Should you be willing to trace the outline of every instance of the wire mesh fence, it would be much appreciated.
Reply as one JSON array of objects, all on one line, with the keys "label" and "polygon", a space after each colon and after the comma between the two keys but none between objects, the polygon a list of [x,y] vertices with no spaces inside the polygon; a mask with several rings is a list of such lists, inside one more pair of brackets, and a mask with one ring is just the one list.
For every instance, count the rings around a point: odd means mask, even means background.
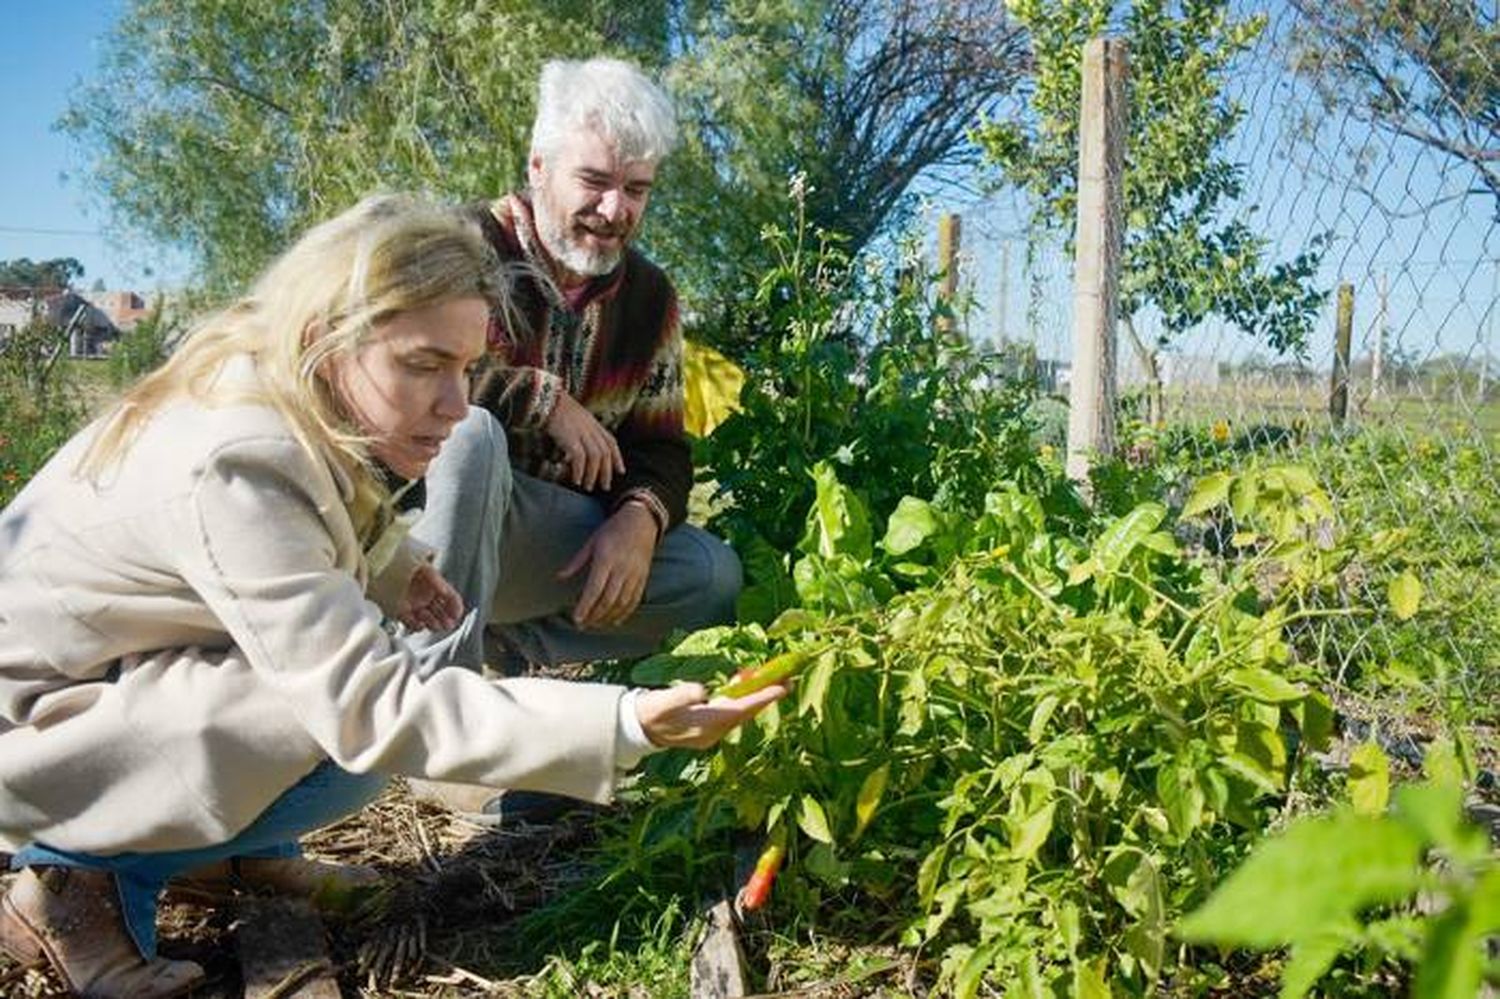
[{"label": "wire mesh fence", "polygon": [[[1393,572],[1410,571],[1423,583],[1423,610],[1413,622],[1380,617],[1325,635],[1324,653],[1343,680],[1358,676],[1389,706],[1416,698],[1489,726],[1500,716],[1500,398],[1500,196],[1500,28],[1489,0],[1417,5],[1407,22],[1391,16],[1395,5],[1358,0],[1333,5],[1304,0],[1235,0],[1232,17],[1264,19],[1258,37],[1230,66],[1222,96],[1241,113],[1224,158],[1238,166],[1238,193],[1220,205],[1226,216],[1256,235],[1273,265],[1310,251],[1321,256],[1310,283],[1321,295],[1301,349],[1281,351],[1217,313],[1183,331],[1150,304],[1129,315],[1117,342],[1122,446],[1173,447],[1196,468],[1224,467],[1267,454],[1309,466],[1330,491],[1344,535],[1372,549],[1398,535],[1406,541],[1407,563],[1398,566],[1363,558],[1348,574],[1348,604],[1385,605]],[[1003,205],[977,217],[964,253],[974,304],[968,330],[976,339],[1031,345],[1040,361],[1045,387],[1061,392],[1070,371],[1073,261],[1062,237],[1037,237],[1024,208]],[[1160,414],[1145,405],[1154,367],[1160,380]],[[1348,353],[1336,356],[1342,299]]]}]

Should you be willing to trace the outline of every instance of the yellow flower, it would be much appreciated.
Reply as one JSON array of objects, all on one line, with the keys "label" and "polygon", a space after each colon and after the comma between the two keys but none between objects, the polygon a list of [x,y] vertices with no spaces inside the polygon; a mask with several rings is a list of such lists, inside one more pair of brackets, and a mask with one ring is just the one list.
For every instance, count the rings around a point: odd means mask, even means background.
[{"label": "yellow flower", "polygon": [[1228,421],[1222,419],[1217,421],[1212,425],[1211,432],[1212,439],[1217,443],[1222,444],[1228,441],[1230,433],[1230,429]]}]

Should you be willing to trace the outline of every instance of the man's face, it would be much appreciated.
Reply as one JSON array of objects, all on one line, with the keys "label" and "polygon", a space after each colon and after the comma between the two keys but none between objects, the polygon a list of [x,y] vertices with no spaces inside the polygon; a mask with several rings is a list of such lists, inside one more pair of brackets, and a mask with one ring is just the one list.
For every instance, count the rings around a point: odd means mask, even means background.
[{"label": "man's face", "polygon": [[656,169],[654,162],[621,160],[615,147],[594,130],[585,128],[572,133],[547,160],[535,153],[528,165],[539,237],[548,253],[572,276],[586,278],[606,274],[618,265],[626,246],[639,227],[648,200]]}]

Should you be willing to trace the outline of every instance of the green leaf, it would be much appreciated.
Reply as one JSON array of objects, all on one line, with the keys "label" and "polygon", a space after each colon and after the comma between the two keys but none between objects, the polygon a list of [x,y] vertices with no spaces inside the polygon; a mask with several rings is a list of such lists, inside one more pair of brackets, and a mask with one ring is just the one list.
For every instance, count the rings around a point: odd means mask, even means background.
[{"label": "green leaf", "polygon": [[1239,752],[1235,752],[1220,758],[1219,763],[1226,770],[1244,779],[1265,794],[1275,795],[1282,791],[1281,774],[1268,770],[1261,761]]},{"label": "green leaf", "polygon": [[820,843],[810,849],[801,861],[801,866],[820,881],[832,887],[840,887],[848,883],[853,865],[847,861],[840,860],[832,846]]},{"label": "green leaf", "polygon": [[1398,620],[1407,621],[1417,613],[1423,596],[1423,588],[1421,582],[1409,571],[1405,571],[1388,584],[1387,596],[1391,607]]},{"label": "green leaf", "polygon": [[1500,867],[1492,867],[1479,879],[1472,896],[1472,915],[1475,926],[1478,932],[1489,934],[1500,932]]},{"label": "green leaf", "polygon": [[881,542],[881,547],[890,554],[896,556],[903,555],[916,549],[939,529],[940,523],[932,505],[924,500],[905,495],[900,501],[888,520],[886,533]]},{"label": "green leaf", "polygon": [[1418,835],[1401,824],[1381,818],[1342,813],[1294,822],[1282,835],[1263,841],[1198,910],[1181,921],[1176,934],[1188,941],[1268,949],[1314,939],[1332,925],[1344,925],[1367,906],[1403,900],[1420,885],[1423,843]]},{"label": "green leaf", "polygon": [[864,504],[852,490],[840,483],[832,465],[822,460],[809,472],[816,485],[816,498],[809,513],[805,533],[799,546],[802,551],[828,558],[844,554],[859,563],[868,562],[873,552],[872,532]]},{"label": "green leaf", "polygon": [[916,882],[919,907],[924,912],[931,908],[940,878],[943,872],[948,850],[947,843],[942,843],[925,857],[919,867]]},{"label": "green leaf", "polygon": [[819,654],[813,666],[805,671],[798,684],[798,714],[803,717],[812,711],[820,723],[823,719],[829,686],[837,665],[837,657],[834,651],[830,649]]},{"label": "green leaf", "polygon": [[954,999],[974,999],[985,974],[989,970],[1001,948],[1005,942],[1004,938],[997,937],[986,942],[975,948],[959,970],[954,983]]},{"label": "green leaf", "polygon": [[802,795],[798,815],[798,827],[813,840],[831,845],[834,841],[825,811],[820,803],[810,795]]},{"label": "green leaf", "polygon": [[888,761],[870,772],[863,781],[856,800],[856,838],[864,831],[876,813],[888,783],[890,765]]},{"label": "green leaf", "polygon": [[1074,999],[1111,999],[1112,994],[1106,978],[1106,959],[1101,957],[1093,961],[1078,964],[1075,968],[1072,992]]},{"label": "green leaf", "polygon": [[1488,856],[1489,841],[1485,833],[1466,822],[1463,809],[1464,792],[1463,785],[1457,782],[1430,781],[1420,784],[1407,784],[1395,792],[1395,817],[1418,834],[1428,844],[1439,847],[1453,859],[1462,862],[1476,861]]},{"label": "green leaf", "polygon": [[1464,783],[1467,776],[1454,743],[1445,737],[1434,740],[1423,758],[1423,773],[1433,784],[1460,785]]},{"label": "green leaf", "polygon": [[736,664],[725,654],[678,655],[673,653],[660,653],[637,662],[631,669],[630,677],[633,684],[644,686],[665,686],[676,681],[693,681],[704,682],[733,671]]},{"label": "green leaf", "polygon": [[786,567],[786,556],[758,534],[753,534],[745,544],[737,544],[745,574],[746,584],[737,601],[737,617],[743,622],[769,622],[797,603],[794,582]]},{"label": "green leaf", "polygon": [[1315,936],[1292,945],[1290,957],[1283,969],[1280,999],[1302,999],[1327,972],[1338,958],[1350,944],[1358,927],[1347,925]]},{"label": "green leaf", "polygon": [[1227,472],[1215,472],[1200,479],[1182,509],[1181,517],[1185,519],[1198,516],[1221,505],[1228,500],[1229,492],[1234,476]]},{"label": "green leaf", "polygon": [[1140,505],[1110,525],[1101,535],[1093,547],[1093,555],[1102,569],[1109,574],[1119,570],[1128,556],[1141,544],[1144,539],[1158,528],[1166,516],[1166,508],[1160,503],[1148,502]]},{"label": "green leaf", "polygon": [[1308,693],[1306,689],[1287,680],[1282,676],[1260,667],[1245,667],[1230,671],[1226,677],[1230,682],[1244,691],[1253,699],[1268,704],[1283,704],[1302,700]]},{"label": "green leaf", "polygon": [[1168,818],[1172,831],[1183,838],[1190,833],[1200,824],[1205,803],[1205,795],[1198,783],[1196,769],[1185,761],[1164,764],[1158,771],[1156,779],[1156,790],[1159,801]]},{"label": "green leaf", "polygon": [[906,682],[901,685],[898,734],[905,736],[914,735],[921,730],[928,716],[928,690],[925,672],[919,667],[910,670],[906,675]]},{"label": "green leaf", "polygon": [[1058,695],[1048,695],[1038,701],[1032,713],[1027,733],[1028,741],[1034,746],[1040,743],[1048,724],[1060,701]]},{"label": "green leaf", "polygon": [[1144,538],[1141,543],[1144,548],[1169,556],[1175,556],[1180,554],[1180,549],[1174,537],[1168,531],[1155,531]]},{"label": "green leaf", "polygon": [[1275,468],[1280,475],[1284,486],[1288,492],[1298,496],[1305,496],[1321,491],[1316,478],[1310,470],[1304,466],[1296,465],[1282,465]]},{"label": "green leaf", "polygon": [[1078,906],[1069,900],[1056,908],[1054,920],[1070,961],[1074,959],[1082,938],[1081,920]]},{"label": "green leaf", "polygon": [[1311,691],[1305,700],[1294,707],[1292,711],[1298,722],[1304,744],[1307,749],[1314,752],[1322,752],[1328,750],[1334,730],[1334,716],[1331,702],[1327,695],[1320,691]]},{"label": "green leaf", "polygon": [[1056,803],[1049,803],[1018,821],[1007,819],[1006,823],[1010,836],[1011,854],[1019,859],[1032,859],[1045,843],[1052,830],[1056,808]]},{"label": "green leaf", "polygon": [[1472,999],[1479,994],[1483,973],[1482,953],[1484,934],[1477,929],[1466,904],[1456,902],[1430,922],[1423,954],[1418,966],[1412,993],[1413,999]]},{"label": "green leaf", "polygon": [[1389,763],[1386,755],[1377,743],[1370,741],[1357,746],[1351,755],[1348,774],[1348,788],[1351,802],[1357,814],[1373,816],[1383,814],[1388,806],[1390,794]]}]

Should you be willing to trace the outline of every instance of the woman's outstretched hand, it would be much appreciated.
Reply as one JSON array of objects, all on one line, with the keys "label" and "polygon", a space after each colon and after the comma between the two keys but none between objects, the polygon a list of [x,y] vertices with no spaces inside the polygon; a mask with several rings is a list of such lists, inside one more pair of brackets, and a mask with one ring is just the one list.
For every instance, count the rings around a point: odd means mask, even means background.
[{"label": "woman's outstretched hand", "polygon": [[412,630],[445,631],[456,627],[462,618],[464,608],[462,598],[431,563],[422,563],[413,574],[396,615],[398,620]]},{"label": "woman's outstretched hand", "polygon": [[685,683],[673,687],[640,691],[636,698],[636,710],[643,729],[652,743],[660,747],[709,748],[730,731],[788,692],[785,686],[773,685],[739,698],[717,698],[709,702],[705,686],[698,683]]}]

